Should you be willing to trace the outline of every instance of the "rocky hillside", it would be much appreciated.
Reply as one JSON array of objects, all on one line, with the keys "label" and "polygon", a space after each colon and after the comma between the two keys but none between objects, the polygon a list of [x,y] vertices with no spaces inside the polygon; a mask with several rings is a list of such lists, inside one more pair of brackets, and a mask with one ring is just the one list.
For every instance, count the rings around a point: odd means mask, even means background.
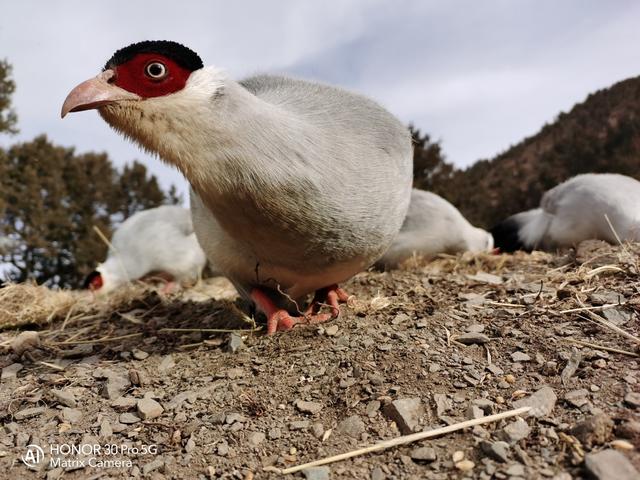
[{"label": "rocky hillside", "polygon": [[545,126],[535,135],[524,140],[491,160],[482,160],[465,170],[457,170],[438,191],[460,208],[471,222],[488,227],[510,214],[537,206],[543,192],[569,177],[586,172],[616,172],[640,178],[640,77],[634,77],[620,82],[607,89],[600,90],[588,96],[585,101],[573,107],[570,112],[560,114],[554,123]]}]

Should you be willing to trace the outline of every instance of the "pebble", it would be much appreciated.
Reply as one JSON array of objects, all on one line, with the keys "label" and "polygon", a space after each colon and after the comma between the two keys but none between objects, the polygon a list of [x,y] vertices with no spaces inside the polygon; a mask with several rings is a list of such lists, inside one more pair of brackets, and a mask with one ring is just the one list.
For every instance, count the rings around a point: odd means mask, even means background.
[{"label": "pebble", "polygon": [[624,398],[624,402],[628,405],[633,408],[640,408],[640,393],[638,392],[630,392],[626,394]]},{"label": "pebble", "polygon": [[306,430],[310,427],[310,422],[306,420],[302,421],[294,421],[289,424],[289,429],[293,431],[300,430]]},{"label": "pebble", "polygon": [[45,407],[34,407],[30,408],[24,409],[17,412],[13,415],[14,419],[21,420],[33,417],[40,415],[45,412]]},{"label": "pebble", "polygon": [[320,439],[322,438],[325,432],[324,427],[322,423],[317,422],[312,425],[312,433],[315,438]]},{"label": "pebble", "polygon": [[420,419],[424,413],[424,409],[420,398],[403,398],[391,402],[383,408],[383,412],[389,419],[395,421],[398,427],[403,434],[407,434],[412,433],[419,424]]},{"label": "pebble", "polygon": [[353,438],[359,439],[361,435],[365,430],[365,425],[361,418],[357,415],[353,415],[346,418],[339,423],[336,429],[338,433],[344,434]]},{"label": "pebble", "polygon": [[111,371],[105,371],[104,375],[106,379],[100,391],[101,396],[108,399],[113,400],[123,395],[126,390],[131,384],[128,374],[123,374]]},{"label": "pebble", "polygon": [[434,449],[430,447],[421,447],[411,450],[410,456],[413,460],[421,462],[431,462],[435,461],[437,457],[436,453]]},{"label": "pebble", "polygon": [[457,450],[459,451],[454,451],[453,455],[452,456],[452,460],[455,464],[456,463],[464,459],[465,455],[463,451]]},{"label": "pebble", "polygon": [[493,413],[494,407],[494,402],[488,399],[484,398],[479,398],[481,399],[476,399],[471,402],[474,405],[482,409],[485,415],[489,415]]},{"label": "pebble", "polygon": [[217,447],[217,451],[218,455],[223,456],[224,456],[228,455],[230,448],[229,450],[229,445],[226,443],[220,443]]},{"label": "pebble", "polygon": [[466,331],[472,333],[480,333],[484,331],[485,327],[484,325],[480,324],[473,324],[466,327]]},{"label": "pebble", "polygon": [[484,344],[490,341],[490,338],[486,335],[479,332],[468,332],[455,337],[455,341],[466,345],[479,344]]},{"label": "pebble", "polygon": [[592,364],[594,368],[602,369],[606,368],[607,364],[606,360],[601,358],[596,360],[592,363]]},{"label": "pebble", "polygon": [[532,407],[532,409],[524,415],[540,418],[549,415],[554,409],[557,398],[556,394],[551,387],[545,386],[538,390],[532,395],[513,402],[513,408],[518,408],[528,406]]},{"label": "pebble", "polygon": [[132,351],[132,355],[134,359],[139,360],[143,360],[149,357],[148,353],[139,349],[133,349]]},{"label": "pebble", "polygon": [[100,424],[100,434],[99,432],[100,437],[108,437],[112,435],[113,431],[112,427],[110,423],[107,419],[103,419],[101,423]]},{"label": "pebble", "polygon": [[369,418],[374,418],[377,414],[380,409],[381,405],[381,402],[377,400],[373,400],[369,402],[368,402],[366,406],[366,413]]},{"label": "pebble", "polygon": [[269,429],[268,434],[269,439],[273,440],[281,438],[282,434],[280,429],[276,427]]},{"label": "pebble", "polygon": [[228,352],[235,353],[244,350],[246,346],[242,338],[239,334],[235,332],[230,332],[226,348]]},{"label": "pebble", "polygon": [[302,470],[303,475],[304,475],[306,480],[329,480],[330,476],[330,468],[325,466],[321,466],[317,467],[312,467]]},{"label": "pebble", "polygon": [[78,405],[74,395],[71,391],[67,390],[59,390],[53,389],[51,392],[54,397],[58,403],[62,405],[67,407],[74,408]]},{"label": "pebble", "polygon": [[190,436],[186,443],[184,448],[186,453],[188,453],[192,452],[195,448],[196,447],[196,443],[193,437],[194,436]]},{"label": "pebble", "polygon": [[14,363],[3,368],[2,367],[2,372],[0,375],[0,380],[4,381],[17,378],[17,374],[24,366],[20,363]]},{"label": "pebble", "polygon": [[146,420],[152,419],[158,417],[162,414],[164,410],[162,406],[156,401],[150,398],[146,397],[137,401],[137,411],[141,419]]},{"label": "pebble", "polygon": [[39,333],[35,331],[23,331],[14,338],[11,342],[10,346],[14,353],[20,356],[26,351],[34,349],[39,347],[41,343],[40,340]]},{"label": "pebble", "polygon": [[133,424],[139,422],[140,422],[141,419],[136,415],[132,413],[126,412],[127,413],[122,413],[119,417],[119,422],[123,424]]},{"label": "pebble", "polygon": [[77,424],[82,420],[83,416],[83,412],[80,410],[74,408],[64,407],[61,412],[61,420],[71,424]]},{"label": "pebble", "polygon": [[166,374],[174,367],[175,367],[175,362],[172,356],[170,354],[163,357],[159,365],[158,366],[158,370],[161,375],[165,375]]},{"label": "pebble", "polygon": [[511,358],[513,362],[529,362],[532,358],[527,354],[523,352],[517,351],[511,354]]},{"label": "pebble", "polygon": [[475,466],[474,462],[470,460],[463,460],[456,463],[455,462],[455,467],[459,470],[463,472],[467,472],[472,470]]},{"label": "pebble", "polygon": [[262,443],[265,439],[266,438],[264,433],[260,432],[251,432],[250,434],[249,432],[248,440],[250,444],[254,447],[256,447]]},{"label": "pebble", "polygon": [[578,368],[582,359],[582,354],[578,350],[574,348],[570,356],[567,364],[561,373],[561,380],[564,385],[566,385],[571,377],[574,375]]},{"label": "pebble", "polygon": [[531,429],[527,422],[523,419],[518,417],[517,419],[510,423],[502,429],[501,437],[506,441],[512,444],[514,444],[523,439],[528,437],[531,431]]},{"label": "pebble", "polygon": [[508,461],[508,451],[509,445],[505,442],[502,441],[492,442],[484,440],[480,442],[480,447],[483,452],[488,456],[493,459],[504,463]]},{"label": "pebble", "polygon": [[636,480],[640,478],[640,474],[627,458],[620,452],[612,449],[608,449],[595,453],[585,455],[585,468],[596,480]]},{"label": "pebble", "polygon": [[608,415],[602,413],[600,414],[589,417],[575,425],[570,431],[571,435],[575,436],[580,442],[589,448],[591,448],[596,445],[601,445],[608,441],[613,432],[614,422]]},{"label": "pebble", "polygon": [[161,457],[157,457],[157,458],[150,462],[146,464],[142,467],[142,471],[143,475],[147,475],[152,472],[161,468],[164,466],[164,459]]},{"label": "pebble", "polygon": [[571,405],[577,408],[579,408],[589,403],[588,397],[589,393],[587,389],[576,389],[578,390],[573,390],[566,393],[564,397],[564,400]]},{"label": "pebble", "polygon": [[434,401],[436,405],[436,413],[438,417],[443,415],[453,407],[452,402],[446,394],[435,393],[433,395]]},{"label": "pebble", "polygon": [[136,407],[137,400],[132,397],[127,397],[121,396],[112,401],[110,405],[115,409],[126,410]]},{"label": "pebble", "polygon": [[298,410],[304,413],[308,413],[313,415],[320,412],[323,408],[323,404],[318,402],[308,401],[297,400],[295,404]]},{"label": "pebble", "polygon": [[466,412],[466,418],[470,420],[474,419],[481,418],[484,416],[484,411],[479,407],[475,405],[469,405]]},{"label": "pebble", "polygon": [[380,467],[376,467],[372,470],[371,475],[371,480],[385,480],[386,476],[382,469]]}]

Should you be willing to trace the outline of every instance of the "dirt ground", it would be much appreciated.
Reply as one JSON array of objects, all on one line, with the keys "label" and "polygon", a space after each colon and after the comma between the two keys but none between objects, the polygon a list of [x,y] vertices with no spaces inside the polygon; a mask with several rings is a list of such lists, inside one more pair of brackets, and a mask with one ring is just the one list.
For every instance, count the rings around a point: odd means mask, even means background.
[{"label": "dirt ground", "polygon": [[[444,257],[428,262],[412,262],[401,271],[360,273],[343,287],[353,296],[338,320],[267,337],[261,324],[253,322],[224,279],[215,279],[169,296],[136,287],[106,300],[69,292],[50,293],[34,286],[11,286],[0,290],[0,369],[0,478],[93,479],[101,478],[204,479],[224,478],[443,479],[452,478],[507,479],[636,478],[640,469],[639,245],[613,247],[597,242],[584,242],[574,251],[556,255],[546,253]],[[509,410],[522,405],[536,406],[530,413],[288,475],[275,471],[409,434]]]}]

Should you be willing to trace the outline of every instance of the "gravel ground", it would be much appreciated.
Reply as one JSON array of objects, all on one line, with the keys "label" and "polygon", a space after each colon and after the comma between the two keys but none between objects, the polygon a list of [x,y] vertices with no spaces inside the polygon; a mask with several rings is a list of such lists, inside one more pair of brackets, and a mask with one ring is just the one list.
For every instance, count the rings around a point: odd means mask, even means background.
[{"label": "gravel ground", "polygon": [[[477,478],[482,479],[591,478],[622,480],[640,477],[640,384],[638,346],[640,301],[639,246],[611,247],[598,242],[587,242],[566,254],[466,255],[413,263],[398,271],[362,273],[343,286],[353,297],[338,320],[267,337],[247,316],[245,305],[233,299],[233,289],[221,279],[170,296],[141,290],[104,308],[88,298],[42,317],[20,320],[22,332],[11,329],[0,333],[0,478],[150,478],[154,479],[287,478],[267,468],[282,469],[405,435],[530,405],[536,407],[524,416],[507,419],[288,475],[292,478],[415,479]],[[232,334],[214,329],[236,329]]]}]

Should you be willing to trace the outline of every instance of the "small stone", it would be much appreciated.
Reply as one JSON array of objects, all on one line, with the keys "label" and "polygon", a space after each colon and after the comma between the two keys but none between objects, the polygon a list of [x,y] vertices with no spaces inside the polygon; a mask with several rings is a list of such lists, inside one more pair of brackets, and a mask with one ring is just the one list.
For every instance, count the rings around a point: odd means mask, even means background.
[{"label": "small stone", "polygon": [[518,408],[528,406],[533,407],[524,415],[531,416],[538,418],[547,416],[552,412],[557,400],[555,393],[551,387],[545,386],[536,391],[535,393],[529,396],[513,402],[513,407],[517,409]]},{"label": "small stone", "polygon": [[113,400],[123,395],[126,390],[131,384],[128,374],[126,375],[110,371],[106,371],[106,379],[100,391],[102,397]]},{"label": "small stone", "polygon": [[492,442],[484,440],[480,442],[480,447],[483,452],[488,456],[493,459],[504,463],[508,461],[508,449],[509,447],[507,443],[502,441]]},{"label": "small stone", "polygon": [[501,438],[511,444],[514,444],[523,439],[527,437],[530,433],[531,429],[526,421],[519,417],[516,420],[504,427],[501,434]]},{"label": "small stone", "polygon": [[109,421],[107,419],[103,419],[100,425],[100,432],[99,434],[101,438],[109,437],[113,434],[113,430],[111,425]]},{"label": "small stone", "polygon": [[344,434],[353,438],[359,439],[361,435],[365,430],[365,425],[361,418],[357,415],[353,415],[346,418],[339,423],[336,430],[338,434],[339,433]]},{"label": "small stone", "polygon": [[142,468],[143,475],[147,475],[152,472],[161,468],[164,466],[164,459],[161,457],[157,457],[157,458],[150,462],[144,465]]},{"label": "small stone", "polygon": [[513,362],[528,362],[532,359],[531,358],[528,354],[525,353],[520,351],[516,351],[511,354],[511,358]]},{"label": "small stone", "polygon": [[516,380],[515,376],[511,374],[507,374],[504,378],[505,382],[506,382],[509,384],[513,384],[517,381]]},{"label": "small stone", "polygon": [[420,462],[431,462],[435,461],[437,457],[436,453],[434,449],[430,447],[421,447],[411,450],[410,457],[414,460]]},{"label": "small stone", "polygon": [[453,407],[452,401],[448,397],[446,394],[435,393],[433,395],[434,401],[436,405],[436,414],[439,418],[443,415]]},{"label": "small stone", "polygon": [[225,422],[227,425],[231,425],[235,423],[244,423],[248,420],[242,414],[235,412],[230,412],[232,413],[227,413],[225,417]]},{"label": "small stone", "polygon": [[455,337],[455,341],[466,345],[479,344],[484,344],[490,341],[490,338],[486,335],[479,332],[468,332]]},{"label": "small stone", "polygon": [[608,449],[595,453],[585,455],[585,468],[596,480],[636,480],[640,478],[640,474],[629,460],[622,454],[618,451],[612,449]]},{"label": "small stone", "polygon": [[616,427],[615,433],[618,436],[632,440],[636,439],[635,441],[640,449],[640,421],[631,420],[627,420]]},{"label": "small stone", "polygon": [[158,367],[158,370],[161,375],[166,375],[174,366],[175,368],[175,362],[172,356],[170,354],[163,357]]},{"label": "small stone", "polygon": [[21,420],[33,417],[40,415],[45,412],[45,407],[34,407],[17,411],[13,416],[15,420]]},{"label": "small stone", "polygon": [[268,431],[268,435],[269,439],[273,440],[281,438],[282,434],[280,429],[276,427],[274,427]]},{"label": "small stone", "polygon": [[304,413],[308,413],[313,415],[320,412],[323,408],[323,404],[318,402],[297,400],[295,405],[298,410]]},{"label": "small stone", "polygon": [[480,333],[484,331],[485,327],[484,325],[480,324],[473,324],[466,327],[466,331],[470,333]]},{"label": "small stone", "polygon": [[134,408],[136,406],[137,400],[132,397],[126,397],[122,396],[115,399],[110,404],[114,409],[121,410],[126,410]]},{"label": "small stone", "polygon": [[237,332],[233,332],[229,334],[229,338],[227,344],[227,351],[234,353],[244,350],[246,346],[241,336]]},{"label": "small stone", "polygon": [[317,467],[312,467],[302,470],[303,475],[304,475],[306,480],[329,480],[330,476],[330,468],[325,466],[321,466]]},{"label": "small stone", "polygon": [[592,363],[592,364],[594,368],[601,369],[602,369],[606,368],[607,364],[607,362],[605,359],[601,358],[596,360]]},{"label": "small stone", "polygon": [[229,445],[226,443],[222,443],[217,446],[217,451],[218,455],[223,456],[227,456],[230,450]]},{"label": "small stone", "polygon": [[611,436],[613,431],[614,423],[612,419],[607,415],[603,413],[586,418],[577,424],[570,430],[570,434],[574,436],[590,450],[593,446],[605,444]]},{"label": "small stone", "polygon": [[371,480],[385,480],[386,476],[382,469],[379,467],[375,467],[371,472]]},{"label": "small stone", "polygon": [[248,436],[248,440],[250,444],[254,447],[256,447],[262,443],[265,439],[266,438],[264,433],[260,432],[250,432]]},{"label": "small stone", "polygon": [[5,381],[17,378],[17,374],[24,366],[20,363],[14,363],[3,368],[2,367],[2,372],[0,375],[0,380]]},{"label": "small stone", "polygon": [[139,360],[143,360],[149,357],[149,354],[146,352],[136,348],[135,347],[132,351],[132,355],[134,359]]},{"label": "small stone", "polygon": [[455,463],[455,467],[459,470],[463,472],[467,472],[472,470],[475,466],[474,462],[470,460],[462,460],[462,461]]},{"label": "small stone", "polygon": [[82,420],[83,416],[83,412],[79,410],[74,408],[64,407],[61,412],[61,420],[70,424],[77,424]]},{"label": "small stone", "polygon": [[137,411],[139,415],[143,420],[147,420],[155,418],[161,415],[164,410],[162,406],[156,401],[150,398],[146,397],[137,401]]},{"label": "small stone", "polygon": [[322,423],[317,422],[312,425],[312,433],[315,438],[320,439],[322,438],[325,432],[324,427]]},{"label": "small stone", "polygon": [[391,320],[392,325],[399,325],[406,322],[411,320],[411,319],[408,314],[403,313],[401,313],[396,315],[392,321]]},{"label": "small stone", "polygon": [[588,398],[589,392],[585,389],[576,389],[578,390],[573,390],[566,393],[564,397],[564,400],[571,405],[577,408],[581,407],[589,402]]},{"label": "small stone", "polygon": [[420,419],[424,414],[424,409],[421,400],[418,398],[404,398],[393,401],[384,407],[383,411],[385,415],[396,423],[403,434],[408,434],[413,432],[415,428],[419,425]]},{"label": "small stone", "polygon": [[624,402],[628,405],[633,408],[640,408],[640,392],[630,392],[626,394],[624,398]]},{"label": "small stone", "polygon": [[303,421],[294,421],[289,424],[289,429],[293,431],[300,430],[306,430],[310,427],[310,422],[305,420]]},{"label": "small stone", "polygon": [[525,466],[519,463],[515,463],[507,468],[505,472],[508,475],[514,477],[525,477]]},{"label": "small stone", "polygon": [[470,420],[481,418],[484,416],[484,411],[479,407],[475,405],[469,405],[466,412],[466,418]]},{"label": "small stone", "polygon": [[325,328],[325,334],[328,336],[333,336],[337,335],[339,329],[338,325],[334,324],[330,325]]},{"label": "small stone", "polygon": [[456,463],[464,459],[465,455],[463,451],[457,450],[459,451],[454,451],[453,455],[452,456],[452,460],[455,464]]},{"label": "small stone", "polygon": [[122,413],[119,417],[119,422],[123,424],[133,424],[141,421],[141,419],[136,415],[132,413],[126,412],[127,413]]},{"label": "small stone", "polygon": [[74,408],[77,406],[77,402],[73,393],[67,390],[57,390],[53,389],[51,392],[55,398],[58,403],[67,407]]},{"label": "small stone", "polygon": [[381,402],[377,400],[373,400],[367,403],[366,410],[367,416],[370,418],[374,418],[377,414],[380,409],[381,405]]},{"label": "small stone", "polygon": [[14,353],[18,355],[18,356],[22,355],[25,351],[32,350],[39,347],[41,343],[38,331],[23,331],[14,338],[11,342],[10,346]]},{"label": "small stone", "polygon": [[193,435],[191,435],[187,441],[184,448],[186,453],[189,453],[193,451],[196,447],[196,443],[193,437]]},{"label": "small stone", "polygon": [[561,373],[561,381],[565,386],[573,375],[574,375],[578,368],[582,359],[582,355],[579,350],[574,348],[569,359],[567,364]]}]

